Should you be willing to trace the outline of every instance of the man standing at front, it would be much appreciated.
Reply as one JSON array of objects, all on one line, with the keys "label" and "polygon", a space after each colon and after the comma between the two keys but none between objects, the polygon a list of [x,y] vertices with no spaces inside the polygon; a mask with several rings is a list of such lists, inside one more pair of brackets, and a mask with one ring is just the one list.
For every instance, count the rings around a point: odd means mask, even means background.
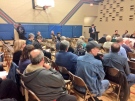
[{"label": "man standing at front", "polygon": [[89,29],[90,37],[94,39],[95,41],[95,37],[96,29],[93,23],[90,29],[89,27]]},{"label": "man standing at front", "polygon": [[[78,57],[77,61],[77,65],[76,72],[75,74],[83,79],[87,85],[92,94],[94,94],[96,99],[97,96],[101,96],[104,92],[105,91],[107,90],[109,85],[109,81],[107,80],[103,80],[105,76],[105,73],[103,69],[102,63],[101,61],[94,58],[94,56],[96,56],[99,50],[99,46],[100,47],[96,42],[92,41],[91,41],[87,44],[86,49],[87,53],[83,56]],[[83,93],[84,91],[85,93],[85,89],[84,89],[80,87],[76,87],[77,90]]]}]

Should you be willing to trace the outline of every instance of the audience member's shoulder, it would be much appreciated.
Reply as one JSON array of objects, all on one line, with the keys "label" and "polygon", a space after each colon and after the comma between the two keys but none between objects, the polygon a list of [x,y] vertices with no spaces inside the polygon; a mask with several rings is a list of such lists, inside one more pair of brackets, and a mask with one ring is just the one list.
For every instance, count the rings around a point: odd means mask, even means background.
[{"label": "audience member's shoulder", "polygon": [[78,56],[77,55],[71,52],[67,52],[67,54],[74,56]]},{"label": "audience member's shoulder", "polygon": [[111,55],[110,53],[105,53],[103,57],[107,57]]},{"label": "audience member's shoulder", "polygon": [[84,56],[78,56],[77,60],[82,60]]}]

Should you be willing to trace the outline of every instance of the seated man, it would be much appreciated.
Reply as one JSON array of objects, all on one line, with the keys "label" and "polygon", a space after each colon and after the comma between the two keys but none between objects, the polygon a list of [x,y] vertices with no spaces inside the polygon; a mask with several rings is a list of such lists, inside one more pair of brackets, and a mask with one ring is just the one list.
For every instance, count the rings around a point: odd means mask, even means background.
[{"label": "seated man", "polygon": [[77,101],[75,97],[67,94],[65,88],[64,89],[65,84],[64,80],[60,73],[51,68],[50,66],[44,63],[44,55],[42,51],[38,49],[36,49],[30,52],[30,56],[31,64],[27,66],[26,70],[24,71],[23,78],[22,78],[26,87],[27,87],[34,92],[41,101],[54,101],[52,100],[61,101]]},{"label": "seated man", "polygon": [[130,45],[130,40],[128,39],[124,39],[124,41],[122,45],[122,46],[126,51],[126,53],[131,52],[133,52],[128,45]]},{"label": "seated man", "polygon": [[120,49],[120,45],[117,43],[113,43],[111,46],[111,52],[107,54],[104,55],[103,60],[103,65],[105,66],[114,67],[120,70],[121,71],[123,71],[127,77],[127,81],[128,81],[130,86],[134,84],[135,82],[135,75],[130,73],[130,71],[127,59],[126,57],[119,55],[118,54],[118,53]]},{"label": "seated man", "polygon": [[32,33],[31,32],[28,36],[28,40],[26,40],[26,45],[31,44],[32,44],[32,43],[34,40],[35,35]]},{"label": "seated man", "polygon": [[104,34],[103,35],[98,41],[98,43],[104,44],[106,41],[106,36],[108,35]]},{"label": "seated man", "polygon": [[[62,66],[66,68],[68,69],[66,70],[68,70],[74,74],[75,74],[76,69],[76,65],[78,56],[77,55],[70,52],[67,52],[67,51],[69,47],[69,42],[65,40],[63,40],[62,42],[61,40],[60,46],[60,50],[56,55],[56,59],[55,63],[60,66]],[[67,75],[63,75],[64,77],[64,79],[68,79],[68,76]]]},{"label": "seated man", "polygon": [[[77,62],[76,75],[82,78],[87,85],[92,94],[94,94],[97,98],[97,96],[101,96],[108,88],[109,84],[109,81],[107,80],[103,80],[105,76],[105,73],[103,69],[102,63],[101,61],[94,58],[94,56],[96,56],[99,51],[99,49],[100,45],[99,45],[95,42],[94,41],[90,41],[86,46],[86,49],[87,53],[83,56],[78,57]],[[81,92],[84,93],[85,91],[85,89],[77,86],[76,89]]]},{"label": "seated man", "polygon": [[45,56],[49,58],[50,60],[51,58],[51,53],[46,51],[42,49],[41,43],[43,39],[42,36],[37,36],[37,38],[33,43],[34,48],[37,49],[41,49],[43,51],[44,55]]},{"label": "seated man", "polygon": [[122,46],[123,44],[123,38],[119,37],[116,39],[116,42],[120,45],[120,49],[118,53],[118,55],[119,55],[123,56],[127,58],[127,56],[126,49]]},{"label": "seated man", "polygon": [[40,31],[38,31],[36,36],[35,37],[36,40],[38,36],[42,36]]}]

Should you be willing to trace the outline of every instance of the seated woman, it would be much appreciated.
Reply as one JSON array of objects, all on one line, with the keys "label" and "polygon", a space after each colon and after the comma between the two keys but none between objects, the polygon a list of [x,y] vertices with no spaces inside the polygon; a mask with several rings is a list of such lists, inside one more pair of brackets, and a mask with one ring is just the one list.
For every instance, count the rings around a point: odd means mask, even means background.
[{"label": "seated woman", "polygon": [[112,38],[110,35],[107,35],[106,38],[106,42],[103,44],[103,48],[110,49],[111,46],[113,42],[111,42]]},{"label": "seated woman", "polygon": [[22,52],[22,53],[19,63],[19,69],[22,74],[25,69],[26,69],[27,65],[31,63],[30,59],[29,58],[29,54],[33,49],[34,51],[34,46],[32,45],[29,45],[25,46]]},{"label": "seated woman", "polygon": [[74,53],[74,48],[72,40],[69,38],[68,38],[65,40],[69,41],[70,45],[68,49],[68,52],[70,52]]},{"label": "seated woman", "polygon": [[79,56],[85,55],[85,49],[83,47],[82,43],[78,43],[74,53]]},{"label": "seated woman", "polygon": [[15,65],[18,65],[20,58],[20,57],[22,53],[23,48],[26,46],[26,41],[24,40],[16,40],[14,43],[14,49],[13,58],[13,62],[17,64]]},{"label": "seated woman", "polygon": [[77,39],[77,44],[81,42],[84,44],[82,44],[83,46],[84,49],[86,47],[85,38],[84,36],[80,36],[78,40]]}]

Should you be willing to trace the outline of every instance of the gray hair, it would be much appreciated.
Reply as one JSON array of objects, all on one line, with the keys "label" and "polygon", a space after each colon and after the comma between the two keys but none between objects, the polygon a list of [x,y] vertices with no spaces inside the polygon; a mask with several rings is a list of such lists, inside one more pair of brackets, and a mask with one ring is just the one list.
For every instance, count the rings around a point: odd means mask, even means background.
[{"label": "gray hair", "polygon": [[81,45],[85,42],[81,39],[78,39],[77,42],[77,46]]},{"label": "gray hair", "polygon": [[31,32],[28,36],[28,38],[34,37],[36,36],[32,33]]},{"label": "gray hair", "polygon": [[68,50],[68,48],[70,45],[69,41],[65,40],[63,40],[62,42],[61,40],[60,46],[60,50],[61,50],[65,51],[67,48]]},{"label": "gray hair", "polygon": [[61,36],[60,40],[61,38],[61,42],[62,40],[66,40],[66,37],[65,36]]},{"label": "gray hair", "polygon": [[42,60],[44,58],[44,54],[42,50],[38,49],[40,51],[38,55],[35,57],[33,57],[30,53],[30,59],[32,64],[35,65],[39,64]]}]

